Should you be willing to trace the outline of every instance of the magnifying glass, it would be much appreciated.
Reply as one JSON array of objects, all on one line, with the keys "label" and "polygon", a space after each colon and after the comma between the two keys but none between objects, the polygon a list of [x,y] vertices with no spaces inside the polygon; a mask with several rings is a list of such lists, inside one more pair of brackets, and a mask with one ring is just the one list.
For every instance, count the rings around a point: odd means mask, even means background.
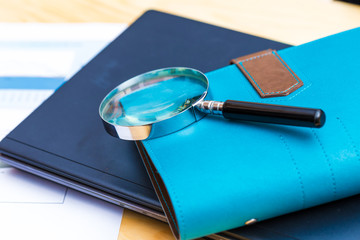
[{"label": "magnifying glass", "polygon": [[206,76],[201,72],[195,69],[180,67],[174,68],[167,68],[151,71],[132,78],[124,82],[108,93],[101,103],[99,109],[99,113],[102,119],[107,132],[116,137],[126,140],[144,140],[163,136],[174,132],[186,127],[199,120],[207,114],[217,115],[221,115],[225,118],[230,119],[307,127],[319,128],[323,126],[325,122],[325,113],[320,109],[304,108],[278,105],[246,102],[230,100],[223,102],[205,100],[211,98],[209,91],[209,82]]}]

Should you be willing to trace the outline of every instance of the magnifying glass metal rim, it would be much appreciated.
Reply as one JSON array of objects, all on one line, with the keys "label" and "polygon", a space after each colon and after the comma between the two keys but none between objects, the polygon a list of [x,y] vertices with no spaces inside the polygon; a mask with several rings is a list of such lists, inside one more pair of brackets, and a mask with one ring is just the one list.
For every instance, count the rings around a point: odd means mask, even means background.
[{"label": "magnifying glass metal rim", "polygon": [[[123,82],[109,92],[100,103],[99,110],[99,114],[106,130],[112,136],[125,140],[143,140],[163,136],[179,130],[201,119],[205,114],[195,110],[196,105],[202,102],[208,94],[209,84],[208,78],[200,71],[192,68],[182,67],[170,67],[168,68],[156,69],[136,76]],[[167,118],[142,125],[134,125],[130,126],[115,124],[108,121],[104,116],[103,111],[106,105],[114,95],[119,94],[123,97],[132,93],[146,86],[155,83],[150,80],[161,78],[167,76],[167,77],[186,76],[191,77],[203,82],[205,84],[204,91],[200,97],[194,102],[177,113]]]}]

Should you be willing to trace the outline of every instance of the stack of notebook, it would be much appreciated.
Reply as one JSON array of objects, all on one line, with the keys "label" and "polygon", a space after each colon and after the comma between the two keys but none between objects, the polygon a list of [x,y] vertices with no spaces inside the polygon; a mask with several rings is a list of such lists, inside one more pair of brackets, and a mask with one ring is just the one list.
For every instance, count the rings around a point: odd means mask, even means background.
[{"label": "stack of notebook", "polygon": [[[246,223],[241,219],[251,215],[232,216],[229,210],[231,203],[217,190],[194,202],[204,207],[209,201],[218,203],[198,212],[189,218],[182,218],[176,208],[176,216],[165,215],[163,210],[166,206],[160,202],[153,186],[157,187],[155,182],[151,182],[134,142],[121,141],[107,134],[98,115],[98,108],[101,101],[108,92],[122,82],[134,76],[150,70],[167,67],[180,66],[195,68],[207,73],[211,81],[218,83],[218,97],[222,97],[224,86],[235,89],[229,81],[238,81],[234,79],[223,80],[216,69],[225,68],[229,75],[238,75],[240,84],[239,92],[230,94],[240,94],[245,100],[262,101],[249,86],[242,85],[241,73],[234,65],[227,67],[231,59],[266,49],[284,50],[288,45],[155,11],[148,11],[59,89],[0,143],[1,159],[14,166],[127,208],[164,221],[171,221],[175,235],[184,239],[202,236],[222,231],[209,237],[218,238],[286,239],[320,237],[333,238],[359,236],[358,226],[352,219],[356,218],[357,196],[329,204],[228,231],[231,228],[240,227]],[[305,185],[296,185],[300,193],[283,194],[284,187],[272,186],[259,170],[257,180],[264,185],[260,188],[253,188],[245,180],[226,187],[227,191],[236,191],[247,188],[251,190],[251,198],[270,196],[266,192],[279,191],[278,197],[290,196],[280,205],[289,204],[278,212],[275,198],[259,199],[262,207],[244,206],[258,221],[356,194],[355,190],[346,191],[342,186],[333,186],[335,181],[328,186],[333,192],[340,190],[330,197],[325,193],[313,201],[307,202],[296,199],[311,197]],[[302,76],[305,86],[294,93],[301,97],[287,96],[296,105],[300,105],[304,99],[314,99],[313,90],[307,91],[317,84],[312,82],[313,72],[300,73],[309,66],[315,65],[324,60],[319,58],[308,62],[307,53],[321,46],[321,42],[317,45],[305,45],[298,48],[280,51],[287,62],[296,63],[294,71]],[[272,128],[250,124],[245,126],[243,138],[252,131],[259,135],[263,133],[270,134],[264,141],[275,141],[270,135],[276,130],[276,144],[271,142],[268,148],[276,148],[277,144],[283,146],[279,151],[286,156],[293,168],[291,174],[297,175],[302,163],[294,163],[291,151],[293,141],[302,141],[296,138],[288,140],[295,136],[305,139],[309,138],[308,133],[290,128]],[[148,154],[152,159],[159,154],[176,155],[158,141],[138,143],[146,163],[146,149],[156,148],[155,155]],[[348,142],[348,148],[344,147],[344,157],[349,149],[356,155],[356,133],[349,134],[351,141],[345,135],[353,129],[345,119],[337,122],[339,126],[345,125],[343,133]],[[325,47],[331,50],[340,40],[350,46],[345,33]],[[340,166],[334,166],[334,173],[324,177],[330,181],[341,173]],[[313,141],[324,138],[323,132],[316,132],[311,135]],[[324,161],[328,165],[325,171],[331,171],[328,166],[332,164],[332,155],[328,154]],[[324,99],[328,96],[319,89],[316,98]],[[269,159],[274,165],[269,171],[276,171],[276,160],[273,156]],[[184,234],[184,226],[197,225]],[[343,228],[346,223],[351,223],[351,232]],[[319,155],[324,154],[322,144],[318,145]],[[238,167],[240,176],[246,168]],[[241,193],[243,198],[248,198],[246,191]],[[213,182],[214,186],[221,185],[221,182]],[[322,53],[328,60],[325,48]],[[183,175],[184,179],[191,180],[191,177]],[[189,194],[194,191],[189,184]],[[212,221],[219,216],[222,221]],[[202,226],[200,219],[207,219]],[[213,176],[218,176],[219,172],[212,172]],[[185,200],[182,194],[178,202]],[[276,210],[267,211],[264,206]],[[314,101],[317,105],[324,102]],[[273,178],[279,176],[273,172]],[[179,176],[171,175],[168,179]],[[235,167],[231,173],[237,172]],[[222,178],[212,178],[217,181]],[[255,164],[260,168],[262,164]],[[204,160],[204,156],[198,155]]]}]

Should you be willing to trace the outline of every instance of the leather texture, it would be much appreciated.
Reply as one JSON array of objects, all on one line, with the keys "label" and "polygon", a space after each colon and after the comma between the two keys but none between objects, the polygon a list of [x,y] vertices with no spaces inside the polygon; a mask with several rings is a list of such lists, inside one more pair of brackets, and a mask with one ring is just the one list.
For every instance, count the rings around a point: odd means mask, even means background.
[{"label": "leather texture", "polygon": [[360,100],[357,87],[360,76],[360,62],[358,58],[360,51],[360,27],[302,45],[278,51],[279,55],[303,81],[304,85],[300,90],[281,98],[261,98],[234,64],[208,73],[211,94],[214,100],[223,101],[229,99],[267,103],[273,103],[294,106],[320,108],[324,110],[327,116],[327,122],[323,128],[317,129],[239,122],[208,116],[186,128],[173,134],[163,137],[142,142],[163,181],[172,202],[181,239],[191,239],[241,226],[247,221],[254,218],[259,221],[354,195],[360,193],[360,130],[358,123],[360,116],[357,105]]},{"label": "leather texture", "polygon": [[277,53],[276,50],[269,49],[235,59],[230,62],[236,64],[260,96],[264,98],[269,97],[285,96],[293,92],[303,86],[303,82],[301,80],[281,58]]}]

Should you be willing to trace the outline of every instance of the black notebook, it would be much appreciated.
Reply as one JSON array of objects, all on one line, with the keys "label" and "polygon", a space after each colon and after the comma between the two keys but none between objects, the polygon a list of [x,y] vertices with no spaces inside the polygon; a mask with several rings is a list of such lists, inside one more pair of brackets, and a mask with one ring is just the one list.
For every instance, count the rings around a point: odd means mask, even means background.
[{"label": "black notebook", "polygon": [[[288,45],[238,32],[191,20],[155,11],[147,11],[142,16],[59,89],[14,130],[0,142],[1,159],[16,167],[124,207],[161,220],[166,220],[163,212],[134,143],[116,139],[107,134],[98,115],[98,108],[101,101],[108,92],[122,82],[134,76],[150,70],[167,67],[181,66],[194,68],[206,72],[228,65],[230,59],[269,48],[278,50],[289,46]],[[279,229],[275,218],[273,226],[268,220],[253,227],[242,228],[225,234],[228,238],[234,234],[246,236],[266,237],[273,236],[276,240],[280,236],[291,239],[291,233],[287,234],[288,229]],[[295,219],[293,226],[299,224]]]}]

